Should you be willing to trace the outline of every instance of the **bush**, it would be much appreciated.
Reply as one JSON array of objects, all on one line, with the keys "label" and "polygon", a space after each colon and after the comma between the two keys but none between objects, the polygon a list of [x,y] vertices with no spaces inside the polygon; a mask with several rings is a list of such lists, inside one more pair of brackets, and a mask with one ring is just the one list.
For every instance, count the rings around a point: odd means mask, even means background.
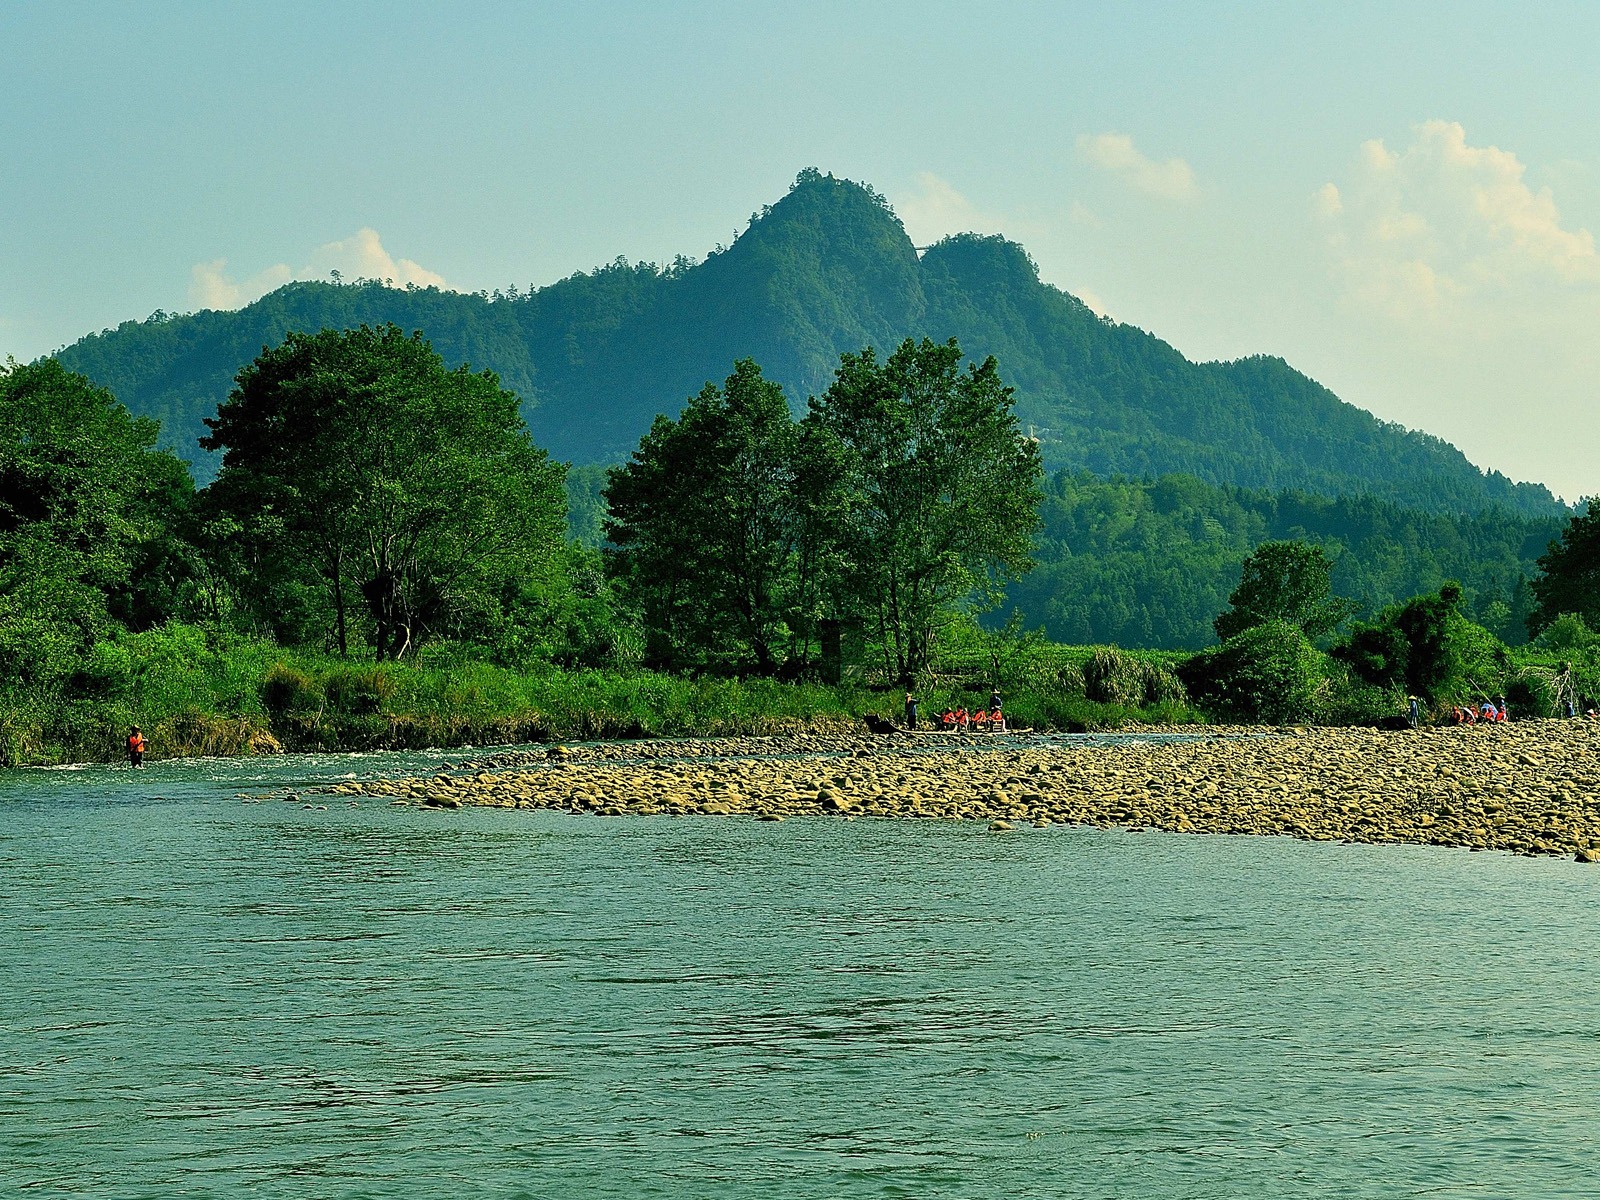
[{"label": "bush", "polygon": [[1313,715],[1324,680],[1324,658],[1297,627],[1283,620],[1272,620],[1236,635],[1221,646],[1190,658],[1178,671],[1192,698],[1208,711],[1222,718],[1280,724],[1307,720]]},{"label": "bush", "polygon": [[1541,649],[1555,652],[1588,651],[1600,644],[1600,636],[1591,631],[1579,614],[1565,613],[1560,615],[1536,637],[1535,644]]},{"label": "bush", "polygon": [[1136,707],[1142,703],[1145,692],[1145,665],[1131,655],[1112,647],[1100,647],[1095,650],[1082,669],[1085,697],[1097,703]]},{"label": "bush", "polygon": [[260,688],[262,704],[274,717],[320,710],[324,702],[324,694],[309,674],[280,662],[269,669]]},{"label": "bush", "polygon": [[370,715],[382,712],[394,697],[396,686],[392,674],[384,668],[376,666],[341,666],[329,671],[323,683],[329,705],[340,712],[352,715]]}]

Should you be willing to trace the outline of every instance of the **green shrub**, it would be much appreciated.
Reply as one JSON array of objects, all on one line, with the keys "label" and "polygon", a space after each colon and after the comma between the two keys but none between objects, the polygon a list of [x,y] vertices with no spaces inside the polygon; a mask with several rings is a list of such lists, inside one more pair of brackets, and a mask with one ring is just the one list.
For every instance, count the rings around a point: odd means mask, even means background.
[{"label": "green shrub", "polygon": [[1082,669],[1085,698],[1097,703],[1136,707],[1142,704],[1146,689],[1145,665],[1132,655],[1113,647],[1097,647]]},{"label": "green shrub", "polygon": [[1324,679],[1324,658],[1297,627],[1283,620],[1272,620],[1239,633],[1219,647],[1192,657],[1178,671],[1192,698],[1206,711],[1227,719],[1281,724],[1307,720],[1313,716]]},{"label": "green shrub", "polygon": [[341,713],[352,715],[371,715],[384,711],[396,694],[396,682],[390,671],[383,667],[370,666],[339,666],[328,672],[323,685],[329,705]]},{"label": "green shrub", "polygon": [[1535,638],[1535,645],[1542,650],[1557,652],[1589,651],[1600,645],[1600,637],[1589,629],[1581,615],[1570,613],[1562,613]]},{"label": "green shrub", "polygon": [[273,715],[300,714],[319,710],[323,707],[324,696],[314,679],[306,672],[278,662],[269,669],[261,684],[260,693],[263,706]]}]

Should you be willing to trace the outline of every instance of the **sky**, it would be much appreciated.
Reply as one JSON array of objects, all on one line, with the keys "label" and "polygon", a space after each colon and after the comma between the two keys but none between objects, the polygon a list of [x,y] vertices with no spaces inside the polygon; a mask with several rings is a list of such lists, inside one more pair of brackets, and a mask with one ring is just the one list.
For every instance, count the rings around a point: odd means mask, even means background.
[{"label": "sky", "polygon": [[1204,360],[1275,354],[1377,416],[1447,438],[1480,465],[1545,483],[1568,500],[1600,492],[1600,247],[1599,4],[1455,3],[782,3],[537,4],[0,2],[0,355],[25,361],[127,318],[241,304],[292,278],[369,276],[470,290],[542,285],[621,256],[663,262],[728,242],[806,166],[869,183],[887,196],[919,246],[957,231],[1000,232],[1026,245],[1046,280]]}]

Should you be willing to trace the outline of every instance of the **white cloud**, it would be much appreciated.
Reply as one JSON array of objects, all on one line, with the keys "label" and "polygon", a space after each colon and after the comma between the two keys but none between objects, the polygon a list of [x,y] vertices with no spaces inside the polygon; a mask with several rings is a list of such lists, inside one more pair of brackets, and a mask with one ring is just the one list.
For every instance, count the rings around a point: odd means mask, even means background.
[{"label": "white cloud", "polygon": [[221,258],[195,265],[191,270],[190,301],[199,308],[226,309],[239,308],[291,280],[323,279],[336,270],[347,279],[363,278],[385,280],[402,287],[407,285],[447,287],[444,278],[409,259],[395,259],[383,246],[378,232],[364,227],[348,238],[323,244],[310,254],[307,264],[295,270],[285,263],[276,264],[242,281],[235,281],[226,274],[227,259]]},{"label": "white cloud", "polygon": [[1325,232],[1335,270],[1353,297],[1397,317],[1453,316],[1487,298],[1517,295],[1526,303],[1544,304],[1556,292],[1600,285],[1600,258],[1590,231],[1565,227],[1549,187],[1534,190],[1526,180],[1526,166],[1512,153],[1492,146],[1472,147],[1461,124],[1436,120],[1416,126],[1410,146],[1395,152],[1376,139],[1362,144],[1351,179],[1341,186],[1329,182],[1316,195],[1313,209]]},{"label": "white cloud", "polygon": [[1086,306],[1098,316],[1105,317],[1109,316],[1108,308],[1104,300],[1094,291],[1081,287],[1072,288],[1072,293]]},{"label": "white cloud", "polygon": [[981,211],[949,182],[931,172],[923,171],[916,176],[918,190],[896,199],[894,207],[913,242],[920,247],[931,244],[948,235],[965,232],[999,232],[1006,223],[1003,219]]},{"label": "white cloud", "polygon": [[1176,157],[1160,162],[1150,159],[1137,149],[1128,135],[1108,132],[1095,135],[1079,135],[1076,144],[1078,153],[1085,161],[1114,175],[1133,188],[1155,197],[1176,202],[1189,202],[1199,197],[1199,188],[1194,171],[1186,161]]}]

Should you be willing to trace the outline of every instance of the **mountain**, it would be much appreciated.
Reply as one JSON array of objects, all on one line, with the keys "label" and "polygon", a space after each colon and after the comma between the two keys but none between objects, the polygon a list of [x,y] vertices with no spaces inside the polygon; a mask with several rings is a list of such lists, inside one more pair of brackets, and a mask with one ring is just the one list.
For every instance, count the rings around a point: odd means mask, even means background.
[{"label": "mountain", "polygon": [[1275,358],[1194,364],[1152,334],[1097,316],[1073,296],[1041,281],[1025,249],[1002,238],[959,234],[919,254],[885,200],[870,188],[807,169],[784,198],[754,216],[744,233],[697,264],[681,258],[664,268],[621,261],[525,293],[463,294],[364,283],[292,283],[237,312],[163,313],[85,338],[58,353],[63,363],[109,388],[135,412],[161,418],[169,442],[207,479],[214,468],[194,443],[239,368],[289,331],[390,321],[423,331],[447,360],[495,370],[521,396],[534,437],[558,456],[579,463],[619,461],[631,451],[657,412],[675,412],[708,379],[722,379],[736,358],[753,357],[784,386],[797,410],[830,380],[839,353],[871,344],[887,349],[906,336],[957,337],[969,356],[995,355],[1048,466],[1137,479],[1182,472],[1214,484],[1330,495],[1368,495],[1429,512],[1476,512],[1497,506],[1541,518],[1564,510],[1545,488],[1481,471],[1446,441],[1378,420]]}]

